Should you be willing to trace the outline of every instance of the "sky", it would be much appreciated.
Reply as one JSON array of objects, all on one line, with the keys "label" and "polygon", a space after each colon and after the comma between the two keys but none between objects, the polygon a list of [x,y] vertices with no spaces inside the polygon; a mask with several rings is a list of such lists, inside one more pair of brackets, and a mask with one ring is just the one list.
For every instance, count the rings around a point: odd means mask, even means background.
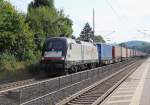
[{"label": "sky", "polygon": [[[150,42],[150,8],[149,3],[150,5],[150,0],[55,0],[55,5],[57,9],[64,9],[65,14],[73,21],[73,31],[74,29],[73,36],[74,34],[77,38],[78,37],[86,22],[88,22],[92,27],[92,13],[94,7],[95,13],[95,34],[98,35],[102,35],[106,41],[106,42],[111,43],[120,43],[120,42],[136,40],[146,41]],[[9,0],[15,7],[18,11],[27,12],[27,8],[28,4],[33,0]]]}]

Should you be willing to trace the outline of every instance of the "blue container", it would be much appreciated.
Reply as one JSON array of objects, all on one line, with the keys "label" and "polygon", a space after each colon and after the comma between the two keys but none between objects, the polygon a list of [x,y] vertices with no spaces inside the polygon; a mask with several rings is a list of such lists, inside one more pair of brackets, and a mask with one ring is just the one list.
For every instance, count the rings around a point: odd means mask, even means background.
[{"label": "blue container", "polygon": [[113,59],[112,56],[112,48],[114,48],[110,45],[99,43],[97,45],[98,50],[99,60],[100,61],[109,61]]}]

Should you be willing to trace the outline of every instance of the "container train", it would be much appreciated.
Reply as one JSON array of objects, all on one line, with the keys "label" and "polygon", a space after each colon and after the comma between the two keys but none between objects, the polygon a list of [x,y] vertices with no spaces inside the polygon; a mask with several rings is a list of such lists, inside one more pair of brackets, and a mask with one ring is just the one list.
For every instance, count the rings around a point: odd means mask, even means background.
[{"label": "container train", "polygon": [[134,57],[145,56],[146,54],[142,52],[131,49],[126,48],[118,46],[114,46],[102,43],[96,43],[96,44],[88,42],[78,41],[73,39],[62,37],[57,37],[53,38],[50,38],[46,39],[44,44],[43,47],[41,63],[42,66],[45,67],[45,70],[51,73],[67,73],[76,72],[85,69],[90,69],[104,65],[112,63],[118,62],[129,59],[129,58]]}]

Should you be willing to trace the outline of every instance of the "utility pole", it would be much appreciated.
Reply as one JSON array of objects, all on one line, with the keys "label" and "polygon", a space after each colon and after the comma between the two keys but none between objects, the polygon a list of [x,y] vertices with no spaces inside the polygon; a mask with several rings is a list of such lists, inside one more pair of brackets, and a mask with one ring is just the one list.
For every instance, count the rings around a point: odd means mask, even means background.
[{"label": "utility pole", "polygon": [[93,42],[95,42],[95,12],[93,7]]}]

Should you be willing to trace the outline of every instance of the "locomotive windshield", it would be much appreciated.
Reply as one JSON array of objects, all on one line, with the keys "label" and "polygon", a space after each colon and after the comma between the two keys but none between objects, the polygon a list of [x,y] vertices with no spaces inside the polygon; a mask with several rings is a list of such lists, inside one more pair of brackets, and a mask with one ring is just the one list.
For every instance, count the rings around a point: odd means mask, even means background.
[{"label": "locomotive windshield", "polygon": [[57,40],[53,40],[48,42],[47,41],[45,48],[46,51],[53,50],[51,49],[58,50],[62,50],[64,45],[62,41]]},{"label": "locomotive windshield", "polygon": [[[65,39],[57,38],[54,38],[50,39],[46,40],[46,41],[44,45],[44,49],[42,50],[44,50],[42,54],[43,56],[45,52],[47,52],[45,53],[50,52],[48,53],[50,57],[51,56],[53,55],[54,57],[54,55],[59,56],[57,55],[65,56],[66,55],[67,43]],[[55,54],[56,52],[57,54],[58,55]]]}]

